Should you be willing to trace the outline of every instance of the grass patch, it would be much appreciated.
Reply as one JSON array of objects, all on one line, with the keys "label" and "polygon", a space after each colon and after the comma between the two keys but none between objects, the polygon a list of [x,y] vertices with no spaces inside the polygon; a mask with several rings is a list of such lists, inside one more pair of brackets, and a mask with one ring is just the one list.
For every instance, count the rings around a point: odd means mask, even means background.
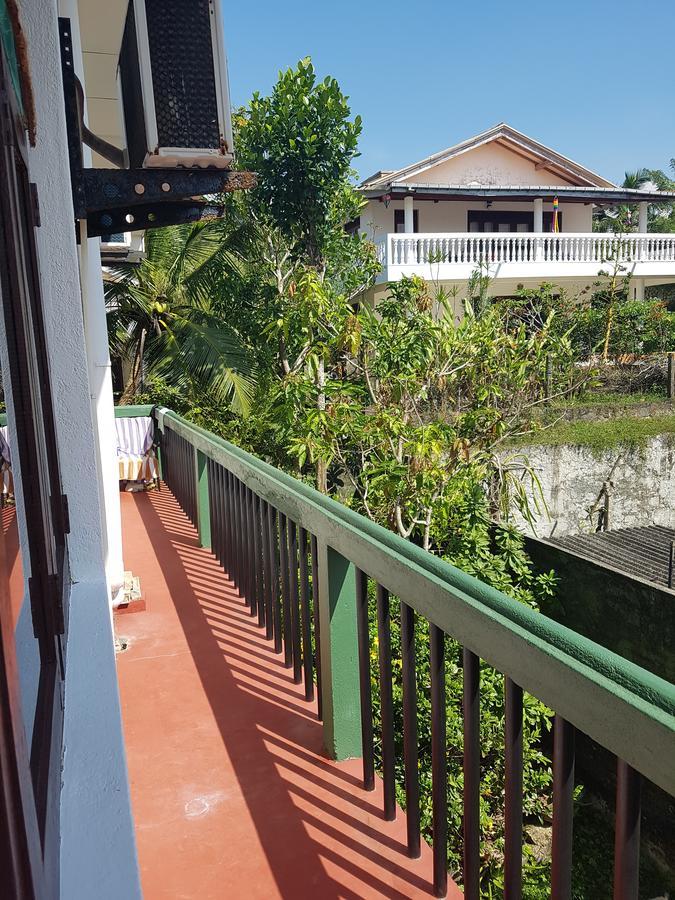
[{"label": "grass patch", "polygon": [[655,391],[636,393],[596,392],[580,397],[566,398],[552,403],[549,409],[568,409],[627,406],[667,402],[667,395],[665,391]]},{"label": "grass patch", "polygon": [[619,417],[597,421],[561,421],[547,425],[542,423],[541,429],[530,434],[519,437],[510,442],[510,446],[550,446],[571,445],[586,446],[597,452],[620,446],[643,446],[650,438],[667,434],[675,434],[675,411],[674,414],[647,418]]}]

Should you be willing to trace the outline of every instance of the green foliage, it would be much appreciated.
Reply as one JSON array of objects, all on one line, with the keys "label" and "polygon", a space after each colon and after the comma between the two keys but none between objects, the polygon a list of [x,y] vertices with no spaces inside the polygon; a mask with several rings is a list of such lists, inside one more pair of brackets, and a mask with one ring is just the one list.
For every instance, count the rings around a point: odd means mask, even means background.
[{"label": "green foliage", "polygon": [[121,263],[111,269],[111,278],[105,284],[109,339],[111,356],[127,361],[131,369],[121,402],[127,402],[137,392],[143,379],[161,378],[187,396],[208,392],[213,401],[229,405],[234,411],[244,414],[248,412],[255,382],[255,363],[238,332],[217,314],[212,301],[223,269],[238,267],[237,254],[244,245],[243,234],[226,231],[221,223],[201,222],[194,225],[147,231],[144,258],[139,264]]},{"label": "green foliage", "polygon": [[[325,410],[317,407],[317,387],[310,358],[282,379],[280,392],[266,414],[302,472],[320,457],[330,466],[344,502],[512,596],[535,607],[556,588],[552,574],[533,576],[520,535],[508,527],[493,529],[492,520],[500,504],[499,489],[490,490],[498,474],[522,484],[527,475],[527,463],[519,457],[506,475],[495,466],[497,445],[522,428],[543,395],[547,361],[553,356],[560,379],[567,380],[572,359],[569,341],[554,330],[549,319],[538,332],[506,320],[498,309],[484,309],[480,318],[469,315],[455,327],[444,295],[431,296],[427,285],[418,278],[402,279],[374,309],[364,304],[357,312],[335,298],[327,305],[321,282],[311,277],[299,283],[295,297],[275,327],[290,334],[321,325],[321,349],[325,365]],[[482,833],[484,883],[494,882],[503,864],[503,677],[484,665],[482,695]],[[448,736],[450,835],[449,865],[461,877],[461,672],[458,647],[448,647]],[[550,766],[541,749],[541,738],[550,726],[550,712],[534,698],[527,698],[525,733],[525,806],[529,819],[542,822],[549,816]],[[428,626],[420,620],[416,649],[420,706],[420,770],[424,832],[430,835],[431,791]],[[402,691],[400,667],[394,669],[396,743],[402,742]],[[395,659],[399,658],[400,635],[394,600],[392,635]],[[399,763],[397,791],[399,802],[404,802],[403,773]],[[377,719],[379,689],[375,667],[372,674]],[[374,659],[377,651],[376,632],[371,633]]]},{"label": "green foliage", "polygon": [[[617,305],[609,343],[609,356],[615,358],[624,354],[645,355],[675,350],[675,312],[670,312],[660,300],[627,300]],[[605,335],[607,312],[600,304],[592,307],[576,309],[570,321],[572,326],[571,337],[572,343],[580,358],[587,358],[601,348]]]},{"label": "green foliage", "polygon": [[351,121],[349,105],[336,80],[330,77],[318,82],[311,60],[307,58],[280,74],[271,96],[263,97],[255,93],[248,107],[236,118],[238,164],[258,173],[259,185],[255,192],[257,203],[266,210],[272,222],[291,243],[297,243],[310,265],[321,266],[344,223],[357,215],[361,203],[348,181],[361,130],[360,116]]}]

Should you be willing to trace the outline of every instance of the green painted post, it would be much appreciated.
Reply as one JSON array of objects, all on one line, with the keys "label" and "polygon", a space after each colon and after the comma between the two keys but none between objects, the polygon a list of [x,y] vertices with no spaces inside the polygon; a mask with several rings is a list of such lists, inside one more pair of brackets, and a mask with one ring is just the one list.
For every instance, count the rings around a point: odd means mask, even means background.
[{"label": "green painted post", "polygon": [[360,697],[357,636],[355,566],[319,538],[318,545],[319,583],[319,608],[321,648],[322,709],[325,748],[332,759],[339,760],[361,756]]},{"label": "green painted post", "polygon": [[211,548],[211,529],[209,503],[207,459],[206,455],[197,449],[195,455],[197,498],[197,510],[199,542],[201,547]]}]

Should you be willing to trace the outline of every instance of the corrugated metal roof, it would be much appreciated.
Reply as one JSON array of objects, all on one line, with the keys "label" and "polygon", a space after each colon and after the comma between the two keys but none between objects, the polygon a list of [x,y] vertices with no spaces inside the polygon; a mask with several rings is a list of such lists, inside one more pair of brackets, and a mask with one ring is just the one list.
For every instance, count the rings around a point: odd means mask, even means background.
[{"label": "corrugated metal roof", "polygon": [[590,559],[644,580],[668,586],[671,544],[675,539],[675,529],[655,525],[651,526],[622,529],[583,535],[570,535],[558,539],[550,538],[550,543]]}]

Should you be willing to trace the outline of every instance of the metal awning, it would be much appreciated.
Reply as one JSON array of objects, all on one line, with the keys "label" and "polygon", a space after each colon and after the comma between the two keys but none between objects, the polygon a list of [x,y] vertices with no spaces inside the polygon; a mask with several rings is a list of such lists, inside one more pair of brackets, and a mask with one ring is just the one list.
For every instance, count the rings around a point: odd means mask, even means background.
[{"label": "metal awning", "polygon": [[628,575],[668,587],[670,570],[671,546],[675,539],[675,529],[655,525],[578,535],[570,535],[558,539],[549,538],[548,543],[584,557],[594,562],[611,567]]}]

